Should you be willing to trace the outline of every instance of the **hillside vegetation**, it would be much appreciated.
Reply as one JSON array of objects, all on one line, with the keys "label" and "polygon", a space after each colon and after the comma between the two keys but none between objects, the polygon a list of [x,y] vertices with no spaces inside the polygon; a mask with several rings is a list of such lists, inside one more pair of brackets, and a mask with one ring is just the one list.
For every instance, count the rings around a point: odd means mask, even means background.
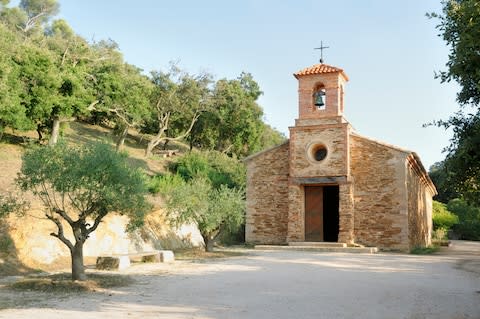
[{"label": "hillside vegetation", "polygon": [[[173,231],[183,227],[185,222],[196,225],[210,250],[217,239],[235,240],[244,220],[245,174],[242,158],[283,141],[285,137],[263,121],[263,110],[257,102],[263,92],[250,73],[243,72],[233,79],[216,79],[209,73],[192,74],[173,63],[167,70],[152,70],[148,73],[125,61],[116,43],[112,40],[88,41],[76,33],[65,20],[55,18],[61,8],[56,0],[21,0],[17,6],[10,6],[8,0],[0,0],[0,212],[23,211],[23,215],[10,214],[0,237],[0,267],[7,269],[30,269],[21,266],[20,261],[32,268],[46,268],[68,255],[61,242],[68,246],[69,235],[63,238],[63,224],[76,228],[79,221],[87,231],[91,225],[81,213],[73,218],[44,198],[46,192],[31,192],[36,183],[35,170],[22,163],[22,154],[36,145],[55,147],[63,139],[68,145],[80,147],[99,140],[127,154],[130,165],[143,171],[153,209],[143,220],[144,226],[126,237],[117,228],[129,222],[118,217],[105,218],[95,235],[97,241],[86,248],[87,255],[116,249],[121,246],[123,250],[162,246],[180,246],[192,242],[190,232],[184,238]],[[56,170],[63,167],[55,167],[55,159],[44,158],[38,165],[49,165]],[[58,192],[53,180],[46,179],[50,191]],[[31,181],[30,186],[15,181],[20,170],[23,181]],[[66,189],[62,196],[77,196],[76,191]],[[181,161],[176,160],[186,154],[201,153]],[[19,193],[19,185],[27,192]],[[44,154],[57,154],[46,150]],[[184,203],[197,203],[187,207]],[[90,185],[84,185],[81,193]]]}]

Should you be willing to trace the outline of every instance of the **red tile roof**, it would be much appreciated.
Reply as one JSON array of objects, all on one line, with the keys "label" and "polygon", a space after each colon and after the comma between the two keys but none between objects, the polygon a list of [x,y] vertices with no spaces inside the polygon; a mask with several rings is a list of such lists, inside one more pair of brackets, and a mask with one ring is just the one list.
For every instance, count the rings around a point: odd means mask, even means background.
[{"label": "red tile roof", "polygon": [[315,65],[305,68],[293,74],[298,79],[299,76],[318,74],[330,73],[334,73],[339,72],[348,80],[348,78],[342,69],[325,64],[315,64]]}]

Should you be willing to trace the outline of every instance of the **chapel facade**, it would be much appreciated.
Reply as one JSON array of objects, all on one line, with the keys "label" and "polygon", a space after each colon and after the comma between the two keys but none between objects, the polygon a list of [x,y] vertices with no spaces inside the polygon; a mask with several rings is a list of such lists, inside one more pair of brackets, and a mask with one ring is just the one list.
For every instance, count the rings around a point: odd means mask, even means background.
[{"label": "chapel facade", "polygon": [[317,64],[293,74],[298,81],[299,114],[294,126],[289,128],[291,138],[283,144],[253,155],[245,159],[247,167],[247,191],[246,242],[260,244],[286,244],[290,242],[336,242],[378,247],[382,249],[406,250],[431,244],[432,222],[432,198],[436,193],[436,189],[416,153],[359,135],[344,117],[344,90],[348,77],[342,69],[324,64]]}]

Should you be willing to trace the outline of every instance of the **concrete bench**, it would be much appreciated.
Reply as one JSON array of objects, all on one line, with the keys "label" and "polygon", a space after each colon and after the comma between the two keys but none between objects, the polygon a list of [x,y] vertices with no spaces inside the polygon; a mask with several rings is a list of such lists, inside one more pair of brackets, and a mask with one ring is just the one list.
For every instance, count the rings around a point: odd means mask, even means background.
[{"label": "concrete bench", "polygon": [[154,251],[131,253],[106,255],[97,257],[96,264],[96,269],[107,270],[121,270],[129,267],[133,261],[162,263],[167,262],[174,262],[174,255],[172,251],[166,250],[154,250]]}]

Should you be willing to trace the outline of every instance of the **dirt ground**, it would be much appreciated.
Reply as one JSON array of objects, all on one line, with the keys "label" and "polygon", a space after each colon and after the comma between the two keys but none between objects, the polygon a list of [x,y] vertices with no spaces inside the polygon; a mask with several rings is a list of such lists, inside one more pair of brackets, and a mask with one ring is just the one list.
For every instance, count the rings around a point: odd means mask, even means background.
[{"label": "dirt ground", "polygon": [[[384,253],[368,255],[290,251],[269,251],[247,250],[247,255],[222,259],[213,259],[194,262],[190,261],[178,261],[173,264],[138,264],[120,273],[135,277],[135,283],[126,287],[92,293],[74,294],[58,294],[31,292],[13,292],[4,288],[0,292],[0,318],[72,319],[105,318],[337,318],[399,318],[418,319],[422,318],[469,319],[480,318],[480,243],[454,242],[452,247],[434,255],[413,255]],[[4,284],[16,278],[2,278],[0,282]]]}]

